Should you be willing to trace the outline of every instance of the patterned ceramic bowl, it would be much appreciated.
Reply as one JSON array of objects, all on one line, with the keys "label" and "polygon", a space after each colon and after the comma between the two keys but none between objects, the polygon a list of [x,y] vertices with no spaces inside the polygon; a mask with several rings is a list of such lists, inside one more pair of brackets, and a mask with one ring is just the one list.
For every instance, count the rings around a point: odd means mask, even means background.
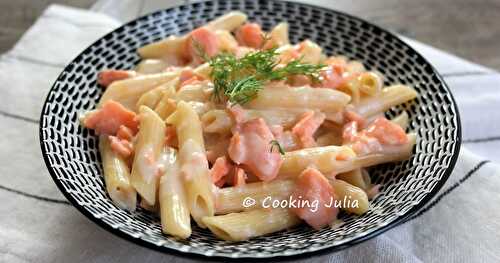
[{"label": "patterned ceramic bowl", "polygon": [[[290,256],[320,251],[335,251],[371,238],[401,223],[430,200],[440,188],[451,173],[458,155],[460,144],[460,123],[456,104],[445,83],[433,67],[419,54],[393,34],[376,26],[355,17],[328,9],[303,4],[277,1],[223,0],[194,3],[152,13],[128,23],[103,37],[86,49],[66,67],[57,79],[47,97],[41,114],[40,135],[41,148],[48,169],[55,182],[70,202],[86,216],[102,227],[119,236],[138,244],[164,252],[181,252],[180,254],[233,258],[260,258]],[[79,125],[78,113],[94,107],[103,91],[96,84],[97,72],[105,68],[131,69],[139,60],[136,48],[173,34],[183,34],[231,10],[240,10],[267,29],[282,21],[289,22],[291,42],[296,42],[308,38],[320,44],[328,54],[341,54],[363,62],[366,67],[380,71],[386,76],[386,83],[402,83],[414,87],[420,95],[414,102],[396,107],[387,112],[387,116],[392,117],[404,109],[409,113],[409,129],[417,132],[418,137],[412,158],[403,162],[378,166],[372,173],[372,180],[382,185],[381,193],[372,203],[371,209],[362,216],[345,218],[345,224],[336,229],[323,228],[320,232],[304,226],[238,243],[230,243],[215,238],[209,231],[195,227],[189,240],[182,241],[162,234],[159,218],[141,209],[132,213],[117,208],[108,197],[105,191],[97,139],[93,133]]]}]

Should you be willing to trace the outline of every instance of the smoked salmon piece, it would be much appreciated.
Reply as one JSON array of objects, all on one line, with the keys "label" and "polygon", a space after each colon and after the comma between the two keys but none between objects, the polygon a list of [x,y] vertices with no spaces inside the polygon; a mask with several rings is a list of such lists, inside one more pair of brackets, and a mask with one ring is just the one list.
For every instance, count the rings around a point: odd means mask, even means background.
[{"label": "smoked salmon piece", "polygon": [[118,130],[116,135],[119,139],[123,140],[132,141],[133,138],[135,134],[131,129],[123,125],[121,125]]},{"label": "smoked salmon piece", "polygon": [[360,115],[353,111],[350,111],[348,110],[344,112],[343,115],[346,121],[348,122],[352,121],[357,122],[358,127],[364,127],[366,123],[366,119]]},{"label": "smoked salmon piece", "polygon": [[366,135],[372,137],[377,138],[382,144],[391,145],[399,145],[404,144],[408,142],[408,138],[404,130],[398,125],[390,121],[383,117],[379,117],[372,122],[366,129]]},{"label": "smoked salmon piece", "polygon": [[340,66],[335,65],[331,65],[326,68],[326,69],[321,71],[320,73],[321,79],[320,87],[327,88],[336,89],[343,85],[345,81],[343,77],[343,71]]},{"label": "smoked salmon piece", "polygon": [[243,164],[245,167],[262,181],[269,181],[275,178],[283,161],[279,152],[275,151],[271,151],[272,144],[270,143],[275,139],[270,129],[262,118],[256,118],[235,126],[228,150],[229,157],[238,165]]},{"label": "smoked salmon piece", "polygon": [[316,86],[325,88],[336,89],[340,88],[350,81],[358,76],[358,74],[350,74],[346,76],[346,63],[339,61],[331,61],[326,68],[320,72],[321,79],[321,83]]},{"label": "smoked salmon piece", "polygon": [[[296,180],[296,188],[292,194],[292,200],[297,200],[297,207],[290,208],[294,213],[312,227],[317,230],[333,222],[337,217],[339,210],[333,205],[336,198],[333,188],[323,174],[314,168],[308,168],[302,172]],[[300,201],[307,201],[308,205],[300,205]]]},{"label": "smoked salmon piece", "polygon": [[233,186],[241,186],[246,184],[247,177],[246,173],[244,169],[240,167],[236,167],[234,170],[233,181]]},{"label": "smoked salmon piece", "polygon": [[236,33],[236,39],[240,45],[249,47],[254,48],[258,48],[262,47],[264,39],[264,34],[259,24],[253,23],[246,23],[239,28]]},{"label": "smoked salmon piece", "polygon": [[217,158],[210,171],[212,182],[218,186],[221,187],[225,184],[226,180],[226,176],[233,170],[233,165],[229,162],[225,156]]},{"label": "smoked salmon piece", "polygon": [[97,79],[98,84],[99,84],[105,87],[109,86],[112,82],[125,79],[136,76],[136,71],[124,70],[102,70],[98,75],[98,81]]},{"label": "smoked salmon piece", "polygon": [[129,157],[133,152],[133,144],[129,141],[125,139],[121,139],[115,136],[109,136],[110,144],[112,150],[116,153],[125,158]]},{"label": "smoked salmon piece", "polygon": [[316,146],[315,140],[313,136],[316,131],[321,125],[325,119],[325,114],[319,112],[309,111],[303,114],[300,119],[295,125],[292,129],[292,133],[299,139],[303,148],[307,148]]},{"label": "smoked salmon piece", "polygon": [[381,145],[380,141],[375,138],[367,136],[363,134],[360,136],[358,136],[352,144],[352,148],[354,152],[360,156],[365,155],[372,153],[382,152],[383,150],[382,143]]},{"label": "smoked salmon piece", "polygon": [[402,145],[408,143],[408,138],[404,130],[398,125],[388,120],[384,117],[380,117],[376,119],[363,130],[359,131],[358,122],[354,121],[351,121],[344,125],[342,135],[344,143],[352,143],[352,148],[357,154],[362,155],[383,151],[383,145]]},{"label": "smoked salmon piece", "polygon": [[105,102],[101,108],[90,112],[86,114],[84,118],[83,123],[85,127],[90,129],[94,129],[97,134],[116,135],[121,125],[123,125],[131,130],[134,134],[137,132],[139,123],[136,117],[136,113],[127,109],[119,103],[112,100],[108,100],[110,101]]},{"label": "smoked salmon piece", "polygon": [[204,60],[201,56],[199,48],[201,48],[204,53],[209,57],[215,56],[219,50],[219,45],[218,40],[216,34],[205,27],[201,27],[194,30],[190,33],[186,42],[186,56],[197,64],[201,64]]}]

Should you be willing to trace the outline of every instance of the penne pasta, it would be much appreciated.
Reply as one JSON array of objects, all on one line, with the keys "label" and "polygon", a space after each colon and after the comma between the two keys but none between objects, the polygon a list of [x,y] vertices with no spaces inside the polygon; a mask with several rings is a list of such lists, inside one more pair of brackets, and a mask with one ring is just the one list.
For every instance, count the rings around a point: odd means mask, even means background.
[{"label": "penne pasta", "polygon": [[218,39],[219,47],[220,51],[223,52],[227,52],[232,53],[236,52],[237,48],[238,48],[238,44],[236,40],[232,34],[228,31],[224,30],[218,30],[215,32]]},{"label": "penne pasta", "polygon": [[179,72],[175,71],[176,72],[168,72],[138,76],[133,78],[123,80],[114,82],[106,89],[99,102],[98,107],[101,107],[106,101],[112,100],[120,103],[127,108],[133,110],[135,109],[137,102],[142,95],[158,86],[171,80],[178,76]]},{"label": "penne pasta", "polygon": [[191,235],[190,214],[185,192],[183,185],[179,164],[177,157],[177,151],[174,149],[169,147],[165,147],[164,154],[165,158],[164,167],[164,173],[160,180],[159,193],[160,212],[162,228],[163,233],[169,234],[181,238],[187,238]]},{"label": "penne pasta", "polygon": [[139,111],[140,117],[140,129],[137,135],[137,140],[135,146],[135,153],[132,168],[131,179],[131,183],[144,200],[151,206],[155,205],[159,178],[158,161],[162,152],[165,138],[166,128],[162,119],[152,110],[146,106],[142,106]]},{"label": "penne pasta", "polygon": [[[249,119],[263,118],[266,123],[270,126],[277,125],[281,125],[285,129],[291,128],[297,121],[301,114],[303,114],[306,110],[297,109],[283,110],[285,109],[262,110],[250,110],[245,110],[246,118]],[[231,129],[235,124],[234,120],[227,111],[214,109],[216,110],[211,110],[204,114],[201,119],[204,131],[211,133],[229,133]]]},{"label": "penne pasta", "polygon": [[331,146],[308,148],[290,152],[286,152],[283,158],[283,163],[280,169],[278,178],[296,177],[303,170],[310,166],[314,167],[327,176],[332,173],[344,173],[358,168],[371,166],[383,163],[393,162],[408,159],[416,142],[416,138],[415,134],[408,134],[408,143],[401,145],[384,145],[382,151],[358,156],[354,152],[349,146]]},{"label": "penne pasta", "polygon": [[158,73],[162,72],[169,66],[165,61],[157,59],[146,59],[142,61],[136,66],[135,72],[142,74],[151,74]]},{"label": "penne pasta", "polygon": [[375,96],[380,93],[383,86],[383,81],[378,74],[371,72],[364,72],[359,75],[357,79],[359,84],[359,88],[360,92],[366,95],[371,96]]},{"label": "penne pasta", "polygon": [[404,111],[397,116],[390,121],[400,126],[403,130],[406,130],[408,126],[409,118],[409,117],[406,111]]},{"label": "penne pasta", "polygon": [[176,78],[157,87],[143,94],[139,99],[136,105],[136,109],[138,110],[141,106],[146,106],[152,109],[155,109],[157,105],[160,101],[165,93],[172,94],[170,93],[175,92],[175,87],[177,82],[177,78]]},{"label": "penne pasta", "polygon": [[288,23],[284,22],[282,22],[277,25],[270,31],[268,35],[269,39],[269,46],[274,47],[272,46],[279,47],[290,44],[289,43],[289,27]]},{"label": "penne pasta", "polygon": [[187,102],[200,117],[202,116],[209,111],[215,109],[215,104],[209,101],[210,102],[204,102],[192,101]]},{"label": "penne pasta", "polygon": [[142,47],[137,50],[138,54],[144,59],[159,59],[164,61],[170,65],[180,65],[181,55],[184,53],[185,45],[187,37],[170,36],[162,40],[146,45]]},{"label": "penne pasta", "polygon": [[300,48],[300,53],[301,57],[301,61],[313,64],[318,64],[320,61],[322,57],[322,50],[320,46],[313,42],[309,40],[306,40],[299,44]]},{"label": "penne pasta", "polygon": [[[182,91],[178,92],[176,97],[176,90],[179,85],[179,77],[176,77],[171,80],[143,94],[139,99],[136,106],[137,109],[143,105],[147,106],[155,110],[163,119],[173,111],[172,104],[168,99],[192,101],[207,101],[211,93],[211,89],[207,83],[199,83],[194,85],[190,85],[182,89]],[[208,78],[209,72],[209,68],[208,64],[202,64],[193,70],[194,74]],[[159,110],[156,110],[157,106]]]},{"label": "penne pasta", "polygon": [[187,103],[183,101],[178,103],[176,111],[167,118],[166,123],[176,126],[177,136],[179,144],[179,158],[181,170],[185,186],[189,208],[192,216],[199,226],[205,227],[201,219],[206,216],[212,216],[214,213],[214,197],[212,191],[214,186],[209,176],[208,162],[207,160],[202,132],[201,123],[198,116],[192,107]]},{"label": "penne pasta", "polygon": [[237,11],[232,11],[210,22],[206,25],[209,29],[214,30],[219,30],[232,31],[239,27],[241,25],[246,22],[247,18],[247,15],[241,12]]},{"label": "penne pasta", "polygon": [[[243,186],[222,188],[217,191],[216,200],[216,214],[225,214],[233,212],[239,212],[248,209],[262,208],[262,204],[265,198],[272,197],[273,200],[281,200],[289,198],[295,186],[294,180],[275,180],[270,182],[257,182],[244,185]],[[251,198],[255,201],[255,205],[247,208],[244,207],[243,204],[246,198]]]},{"label": "penne pasta", "polygon": [[350,100],[350,96],[342,92],[331,89],[314,88],[305,86],[303,87],[289,87],[279,83],[273,87],[269,86],[260,91],[258,95],[255,99],[248,103],[248,107],[252,109],[286,108],[304,109],[310,109],[330,112],[334,112],[342,110]]},{"label": "penne pasta", "polygon": [[[187,37],[187,35],[179,37],[177,36],[170,36],[162,40],[149,44],[138,49],[137,51],[142,58],[147,59],[160,59],[166,61],[171,65],[177,65],[181,64],[182,58],[182,54],[184,53]],[[210,22],[206,26],[207,28],[213,31],[221,30],[232,31],[245,22],[247,17],[244,13],[233,11]]]},{"label": "penne pasta", "polygon": [[343,206],[340,208],[344,211],[358,215],[364,214],[369,208],[369,202],[368,197],[364,190],[341,180],[334,180],[330,182],[339,201],[343,201],[345,200],[350,202],[341,202]]},{"label": "penne pasta", "polygon": [[201,82],[184,86],[179,89],[174,98],[178,101],[182,100],[185,101],[190,101],[205,102],[209,100],[211,96],[213,87],[208,81],[203,81],[205,82]]},{"label": "penne pasta", "polygon": [[335,176],[336,179],[339,179],[359,188],[364,190],[365,192],[368,191],[371,186],[371,181],[369,176],[366,171],[365,172],[363,168],[358,168],[351,171],[345,173],[341,173]]},{"label": "penne pasta", "polygon": [[155,112],[159,115],[161,119],[165,119],[169,116],[175,111],[176,105],[176,101],[173,99],[175,95],[176,91],[175,90],[175,86],[170,88],[162,91],[161,99],[159,101],[154,109]]},{"label": "penne pasta", "polygon": [[356,155],[349,146],[326,146],[324,147],[307,148],[295,151],[285,153],[283,157],[283,163],[279,172],[279,177],[294,177],[299,175],[302,171],[311,166],[315,167],[323,174],[327,175],[333,172],[339,173],[349,171],[353,169],[353,162],[356,156]]},{"label": "penne pasta", "polygon": [[360,87],[360,83],[357,78],[354,78],[346,83],[346,84],[339,87],[339,90],[345,92],[351,96],[351,104],[355,105],[359,104],[359,102],[361,98]]},{"label": "penne pasta", "polygon": [[204,114],[201,118],[202,125],[204,132],[213,133],[218,133],[223,134],[230,133],[231,129],[234,125],[234,121],[232,117],[224,110],[220,110],[214,109],[216,110],[211,110]]},{"label": "penne pasta", "polygon": [[239,213],[234,213],[218,216],[204,217],[203,220],[204,224],[218,237],[224,240],[231,241],[241,241],[249,239],[253,237],[264,235],[287,229],[299,224],[300,220],[291,212],[287,209],[258,209]]},{"label": "penne pasta", "polygon": [[[276,180],[269,182],[261,182],[251,183],[243,186],[222,188],[217,191],[217,199],[216,214],[225,214],[257,209],[266,208],[274,202],[286,200],[291,201],[296,184],[294,180]],[[368,197],[364,190],[348,183],[344,181],[332,178],[328,180],[332,186],[336,196],[337,204],[341,203],[339,208],[347,212],[360,215],[366,212],[369,207]],[[246,207],[245,201],[249,199],[254,201],[252,206]]]},{"label": "penne pasta", "polygon": [[198,75],[204,78],[204,79],[208,79],[210,78],[211,68],[209,64],[207,63],[205,63],[198,66],[193,70],[194,74]]},{"label": "penne pasta", "polygon": [[374,97],[369,97],[361,100],[359,104],[355,106],[356,112],[364,117],[369,117],[376,114],[384,112],[388,110],[392,107],[411,100],[417,97],[417,92],[410,87],[403,85],[395,85],[382,89],[380,96]]},{"label": "penne pasta", "polygon": [[356,157],[354,161],[354,167],[366,167],[373,166],[379,164],[400,161],[408,159],[411,155],[414,146],[416,142],[416,135],[413,133],[407,134],[409,142],[407,144],[399,146],[384,146],[383,152],[375,153]]},{"label": "penne pasta", "polygon": [[136,208],[137,198],[137,193],[130,183],[130,170],[126,161],[112,150],[109,141],[108,136],[102,134],[99,139],[99,151],[100,151],[103,164],[104,178],[107,191],[112,201],[119,207],[133,212]]}]

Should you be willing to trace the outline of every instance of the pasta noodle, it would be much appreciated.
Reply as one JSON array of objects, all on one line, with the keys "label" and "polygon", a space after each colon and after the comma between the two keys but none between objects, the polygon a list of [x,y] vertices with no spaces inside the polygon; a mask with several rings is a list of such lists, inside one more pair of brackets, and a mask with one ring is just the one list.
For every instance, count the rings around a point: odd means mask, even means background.
[{"label": "pasta noodle", "polygon": [[297,175],[306,168],[311,166],[315,167],[324,174],[329,174],[333,172],[340,173],[351,171],[357,168],[372,166],[383,163],[393,162],[408,159],[416,142],[416,138],[415,134],[408,134],[408,143],[400,146],[385,146],[381,152],[376,152],[365,155],[357,155],[349,146],[329,146],[312,148],[308,148],[296,151],[288,152],[284,155],[284,160],[279,172],[280,177],[293,177]]},{"label": "pasta noodle", "polygon": [[174,125],[176,127],[179,144],[179,158],[182,176],[184,180],[189,208],[192,216],[199,226],[204,227],[203,221],[201,219],[206,216],[210,216],[214,214],[214,199],[212,191],[213,185],[209,177],[209,172],[201,126],[201,123],[197,114],[187,102],[180,101],[175,112],[167,118],[167,123]]},{"label": "pasta noodle", "polygon": [[245,210],[245,209],[242,205],[245,199],[250,197],[254,200],[256,205],[249,208],[259,208],[266,197],[271,196],[273,200],[281,200],[289,197],[296,184],[291,180],[276,180],[268,183],[262,182],[251,183],[240,187],[228,187],[217,190],[216,205],[216,214],[225,214],[233,212],[239,212]]},{"label": "pasta noodle", "polygon": [[349,146],[327,146],[323,147],[309,148],[285,153],[283,160],[284,160],[279,172],[280,176],[297,176],[302,171],[308,167],[313,166],[317,168],[321,172],[325,174],[333,172],[345,172],[353,169],[353,163],[356,155]]},{"label": "pasta noodle", "polygon": [[202,82],[194,84],[191,85],[187,85],[183,87],[177,92],[175,96],[176,100],[191,101],[205,102],[208,101],[211,95],[211,85],[207,82]]},{"label": "pasta noodle", "polygon": [[[149,44],[138,49],[138,52],[141,57],[145,59],[162,59],[176,65],[180,63],[179,54],[184,53],[185,44],[187,37],[185,36],[180,37],[170,36],[163,40]],[[246,15],[240,12],[231,12],[214,20],[207,24],[207,27],[214,31],[221,30],[231,31],[235,29],[240,25],[246,21],[247,17]]]},{"label": "pasta noodle", "polygon": [[232,213],[225,215],[209,217],[203,218],[203,221],[212,232],[218,237],[224,240],[231,241],[239,241],[246,240],[250,238],[267,234],[290,228],[300,223],[300,220],[291,212],[286,209],[259,209],[238,213]]},{"label": "pasta noodle", "polygon": [[330,184],[333,186],[335,194],[338,196],[339,200],[343,200],[344,198],[348,199],[353,202],[355,200],[358,202],[349,204],[344,207],[342,209],[350,213],[360,215],[368,211],[369,207],[369,203],[367,194],[362,189],[352,185],[344,181],[340,180],[335,180]]},{"label": "pasta noodle", "polygon": [[154,109],[159,102],[162,98],[162,97],[165,93],[169,93],[175,92],[175,88],[176,80],[178,79],[174,79],[157,87],[143,94],[139,99],[136,106],[137,109],[144,105],[152,109]]},{"label": "pasta noodle", "polygon": [[157,59],[146,59],[142,61],[136,66],[136,72],[142,74],[150,74],[159,73],[163,71],[169,66],[165,61]]},{"label": "pasta noodle", "polygon": [[397,116],[393,119],[390,121],[396,124],[401,127],[401,128],[405,130],[408,127],[409,117],[406,111],[403,111],[402,113]]},{"label": "pasta noodle", "polygon": [[106,90],[100,100],[98,107],[102,106],[106,101],[112,100],[120,103],[124,106],[130,109],[134,110],[137,103],[141,95],[158,86],[169,81],[178,76],[178,72],[164,72],[166,73],[161,73],[138,76],[134,78],[128,79],[123,80],[112,83]]},{"label": "pasta noodle", "polygon": [[293,88],[283,85],[278,85],[267,89],[262,90],[255,99],[251,101],[248,105],[249,108],[254,109],[279,108],[293,108],[298,109],[305,108],[326,111],[339,111],[346,106],[350,99],[350,96],[342,92],[330,89],[321,89],[306,87],[308,86]]},{"label": "pasta noodle", "polygon": [[[225,214],[263,208],[263,206],[269,206],[270,200],[274,201],[291,200],[293,191],[296,186],[294,180],[277,180],[268,183],[260,182],[252,183],[239,187],[228,187],[219,190],[217,194],[217,210],[216,214]],[[343,211],[360,215],[369,210],[368,196],[363,189],[350,184],[342,180],[333,179],[329,179],[329,182],[332,186],[336,195],[337,202],[342,201],[340,207]],[[250,198],[256,202],[252,207],[244,207],[245,198]]]},{"label": "pasta noodle", "polygon": [[411,100],[417,97],[417,92],[413,89],[407,86],[401,85],[394,85],[389,87],[382,89],[380,96],[376,97],[369,97],[361,101],[356,107],[356,111],[361,115],[365,117],[369,117],[376,114],[384,112],[388,110],[392,107]]},{"label": "pasta noodle", "polygon": [[[286,129],[291,128],[301,114],[305,112],[305,110],[297,110],[293,109],[289,110],[279,109],[274,109],[272,110],[250,110],[246,111],[246,116],[248,119],[263,118],[269,126],[279,125]],[[214,109],[204,114],[201,119],[204,131],[211,133],[229,133],[231,128],[236,124],[233,119],[227,111]]]},{"label": "pasta noodle", "polygon": [[[351,171],[345,173],[341,173],[335,176],[336,179],[339,179],[359,188],[364,190],[365,192],[368,191],[371,186],[371,182],[370,178],[365,171],[361,168],[358,168]],[[366,174],[367,176],[364,175]]]},{"label": "pasta noodle", "polygon": [[139,111],[140,113],[140,117],[141,127],[137,136],[137,141],[135,147],[135,153],[132,168],[131,179],[131,183],[144,200],[151,206],[155,205],[159,178],[158,173],[159,173],[156,161],[159,160],[163,147],[165,135],[165,125],[162,119],[152,110],[146,106],[142,106]]},{"label": "pasta noodle", "polygon": [[289,44],[289,25],[286,23],[282,22],[277,25],[273,28],[269,34],[270,42],[271,45],[277,46],[281,46]]},{"label": "pasta noodle", "polygon": [[99,137],[99,149],[101,153],[103,163],[104,177],[107,191],[110,197],[117,206],[130,211],[134,211],[136,208],[136,191],[132,186],[129,179],[130,173],[128,166],[125,160],[117,154],[111,150],[109,139],[104,135]]},{"label": "pasta noodle", "polygon": [[166,147],[164,151],[166,158],[164,173],[160,180],[159,193],[160,211],[162,227],[164,233],[182,238],[186,238],[191,235],[190,214],[185,194],[180,171],[179,162],[177,159],[177,150],[167,147]]}]

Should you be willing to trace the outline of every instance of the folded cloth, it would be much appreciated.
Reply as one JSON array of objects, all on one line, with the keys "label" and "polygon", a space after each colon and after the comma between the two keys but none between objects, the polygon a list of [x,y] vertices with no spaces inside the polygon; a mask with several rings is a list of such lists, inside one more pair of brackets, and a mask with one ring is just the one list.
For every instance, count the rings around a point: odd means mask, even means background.
[{"label": "folded cloth", "polygon": [[[45,95],[64,65],[95,40],[127,20],[154,9],[167,7],[171,2],[153,0],[135,1],[100,0],[93,6],[92,11],[71,8],[55,5],[50,6],[20,40],[13,49],[0,57],[0,124],[5,128],[0,130],[0,197],[3,201],[0,211],[0,262],[191,262],[195,260],[160,253],[141,247],[110,234],[87,219],[69,204],[59,192],[45,168],[38,146],[38,118]],[[495,107],[500,101],[500,93],[496,87],[500,81],[500,73],[474,64],[413,40],[403,39],[423,54],[443,75],[454,94],[459,106],[462,119],[464,144],[454,171],[445,185],[435,198],[410,220],[368,241],[336,253],[332,253],[296,261],[321,262],[325,261],[372,262],[458,262],[500,262],[500,210],[496,208],[500,202],[500,167],[496,163],[500,161],[500,128],[497,122]]]}]

